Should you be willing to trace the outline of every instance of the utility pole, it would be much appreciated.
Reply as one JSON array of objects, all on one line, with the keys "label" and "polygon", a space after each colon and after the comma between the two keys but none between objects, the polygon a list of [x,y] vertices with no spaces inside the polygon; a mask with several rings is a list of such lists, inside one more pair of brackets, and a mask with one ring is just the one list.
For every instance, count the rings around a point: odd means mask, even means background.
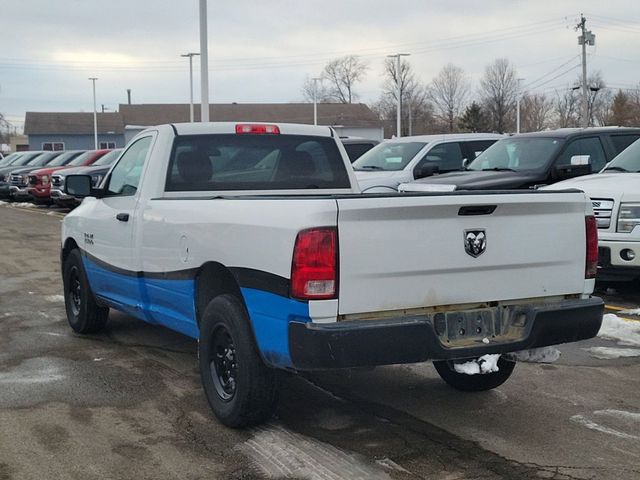
[{"label": "utility pole", "polygon": [[397,128],[396,137],[398,138],[402,136],[401,131],[401,97],[402,93],[401,70],[401,56],[408,56],[411,54],[403,53],[398,53],[393,55],[387,55],[388,58],[396,58],[396,72],[397,94]]},{"label": "utility pole", "polygon": [[595,45],[595,35],[590,31],[586,31],[586,20],[583,14],[581,14],[581,19],[575,29],[581,31],[581,34],[578,38],[578,44],[581,45],[582,51],[582,127],[589,127],[589,89],[587,85],[586,47],[588,45],[592,46]]},{"label": "utility pole", "polygon": [[97,150],[98,148],[97,124],[97,119],[96,96],[96,88],[95,83],[98,78],[96,77],[91,77],[88,79],[92,81],[93,89],[93,107],[94,129],[94,149]]},{"label": "utility pole", "polygon": [[317,125],[317,82],[322,79],[320,78],[316,77],[312,79],[314,83],[313,95],[314,107],[314,125]]},{"label": "utility pole", "polygon": [[517,78],[518,86],[517,96],[516,101],[517,114],[516,121],[517,125],[516,126],[516,133],[520,134],[521,115],[520,117],[521,97],[521,82],[525,79],[521,78]]},{"label": "utility pole", "polygon": [[189,71],[190,93],[190,122],[193,123],[194,121],[194,115],[193,92],[193,67],[192,69],[193,56],[201,55],[198,53],[189,53],[185,54],[181,54],[181,57],[189,57]]},{"label": "utility pole", "polygon": [[199,0],[200,39],[200,46],[201,60],[200,64],[201,70],[201,122],[209,122],[209,102],[208,79],[208,43],[207,20],[207,0]]}]

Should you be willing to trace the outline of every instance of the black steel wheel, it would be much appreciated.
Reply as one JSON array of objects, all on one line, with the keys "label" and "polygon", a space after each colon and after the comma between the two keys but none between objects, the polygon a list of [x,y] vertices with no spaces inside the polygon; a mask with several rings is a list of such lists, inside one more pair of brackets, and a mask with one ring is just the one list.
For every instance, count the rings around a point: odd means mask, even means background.
[{"label": "black steel wheel", "polygon": [[209,353],[210,359],[209,358],[210,369],[214,385],[218,394],[223,401],[230,401],[235,394],[237,382],[236,377],[237,373],[236,352],[231,336],[225,326],[219,325],[213,333],[213,338],[211,339],[212,347]]},{"label": "black steel wheel", "polygon": [[276,407],[278,396],[278,376],[275,370],[266,366],[259,354],[251,329],[247,313],[240,299],[232,295],[223,294],[210,301],[202,316],[200,324],[200,336],[198,344],[198,354],[202,385],[209,404],[214,414],[224,425],[234,428],[239,428],[259,424],[270,418]]},{"label": "black steel wheel", "polygon": [[66,312],[69,325],[75,332],[83,334],[98,332],[105,327],[108,317],[109,309],[98,304],[91,289],[85,273],[80,252],[76,248],[69,253],[64,261],[63,268],[63,282]]}]

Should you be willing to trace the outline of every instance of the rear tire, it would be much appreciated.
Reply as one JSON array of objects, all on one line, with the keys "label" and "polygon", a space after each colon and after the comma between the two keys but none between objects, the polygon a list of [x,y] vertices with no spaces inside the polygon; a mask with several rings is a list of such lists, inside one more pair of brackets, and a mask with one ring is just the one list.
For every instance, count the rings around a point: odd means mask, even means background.
[{"label": "rear tire", "polygon": [[223,294],[210,301],[204,312],[200,327],[200,339],[198,345],[199,366],[203,388],[209,404],[212,410],[221,423],[232,428],[240,428],[262,423],[271,417],[276,407],[278,396],[278,383],[277,372],[264,364],[258,352],[249,323],[248,315],[241,301],[233,295]]},{"label": "rear tire", "polygon": [[63,281],[66,313],[69,325],[76,333],[83,334],[95,333],[103,329],[107,323],[109,308],[98,305],[88,282],[82,261],[81,255],[78,249],[74,249],[68,255],[64,262],[63,269]]},{"label": "rear tire", "polygon": [[457,372],[453,369],[453,365],[447,361],[434,361],[433,364],[441,378],[452,387],[458,390],[469,392],[487,391],[502,385],[511,375],[515,367],[515,362],[507,360],[500,356],[497,364],[500,371],[483,374],[469,375]]}]

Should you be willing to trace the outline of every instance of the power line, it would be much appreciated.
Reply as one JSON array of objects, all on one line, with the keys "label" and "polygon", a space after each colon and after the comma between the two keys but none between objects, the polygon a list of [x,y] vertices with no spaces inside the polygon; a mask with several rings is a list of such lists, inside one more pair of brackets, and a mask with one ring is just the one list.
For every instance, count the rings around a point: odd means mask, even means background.
[{"label": "power line", "polygon": [[531,88],[531,86],[537,83],[541,80],[554,73],[573,61],[579,56],[574,54],[571,58],[557,67],[534,80],[530,82],[523,87],[524,89]]}]

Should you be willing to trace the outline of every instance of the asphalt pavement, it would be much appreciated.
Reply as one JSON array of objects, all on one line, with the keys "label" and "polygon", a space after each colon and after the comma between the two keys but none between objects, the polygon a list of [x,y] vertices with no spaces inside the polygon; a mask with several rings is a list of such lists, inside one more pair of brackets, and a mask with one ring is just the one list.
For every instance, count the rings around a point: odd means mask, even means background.
[{"label": "asphalt pavement", "polygon": [[[396,366],[328,372],[303,376],[283,374],[281,399],[276,417],[264,426],[243,431],[231,430],[220,425],[210,412],[200,386],[194,341],[161,327],[151,326],[112,311],[106,332],[89,336],[74,335],[66,324],[59,268],[61,212],[0,205],[0,480],[45,479],[260,479],[265,478],[338,479],[616,479],[640,479],[640,357],[598,359],[590,353],[592,347],[629,348],[601,338],[559,347],[563,355],[555,364],[518,364],[509,382],[490,392],[466,394],[451,389],[441,381],[430,364]],[[634,285],[603,285],[598,288],[613,312],[618,308],[638,308],[640,298]]]}]

